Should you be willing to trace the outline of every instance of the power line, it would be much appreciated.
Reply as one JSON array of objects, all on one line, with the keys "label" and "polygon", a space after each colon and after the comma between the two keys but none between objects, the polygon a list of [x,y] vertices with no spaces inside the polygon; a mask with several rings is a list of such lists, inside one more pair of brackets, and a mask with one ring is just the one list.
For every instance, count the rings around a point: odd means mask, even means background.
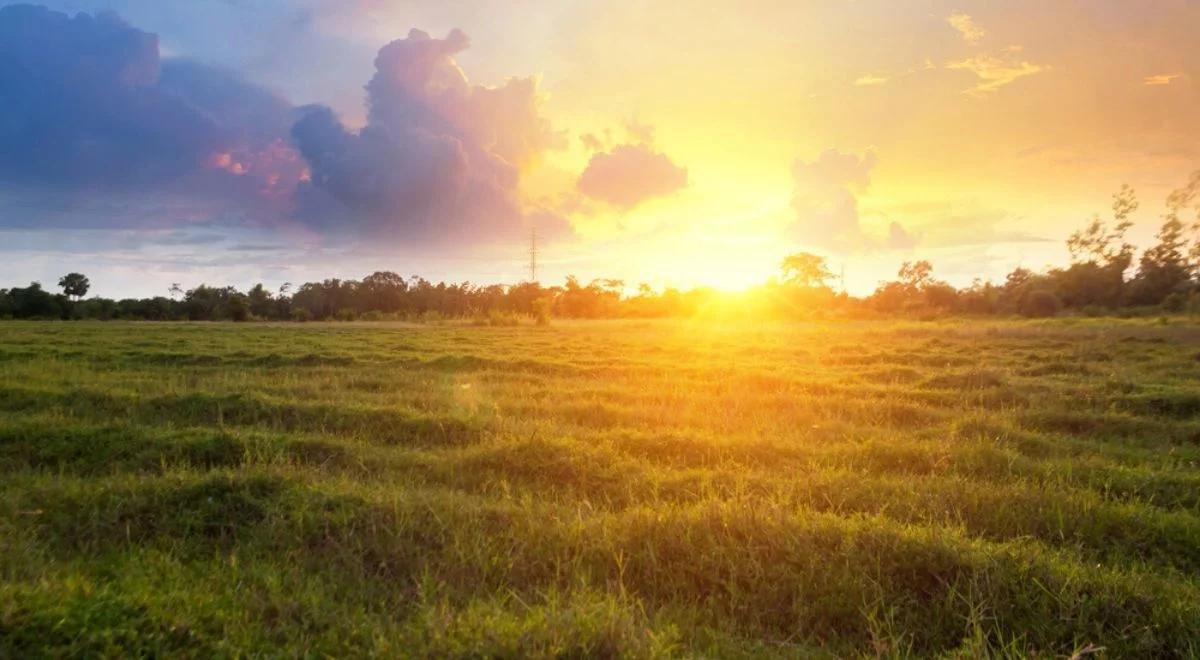
[{"label": "power line", "polygon": [[537,258],[538,254],[537,241],[536,226],[532,226],[530,232],[529,261],[530,282],[537,283]]}]

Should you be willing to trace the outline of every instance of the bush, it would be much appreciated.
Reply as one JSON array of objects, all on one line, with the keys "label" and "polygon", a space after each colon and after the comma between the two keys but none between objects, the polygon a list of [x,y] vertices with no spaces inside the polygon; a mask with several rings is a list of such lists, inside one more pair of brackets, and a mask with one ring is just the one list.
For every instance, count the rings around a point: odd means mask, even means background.
[{"label": "bush", "polygon": [[1062,306],[1058,296],[1047,290],[1037,290],[1029,293],[1022,302],[1020,312],[1023,316],[1031,318],[1045,318],[1057,315]]},{"label": "bush", "polygon": [[296,308],[292,310],[291,315],[292,320],[296,322],[308,322],[311,318],[311,314],[307,308],[300,307],[302,308]]},{"label": "bush", "polygon": [[1188,295],[1181,291],[1175,291],[1168,295],[1164,300],[1162,304],[1163,309],[1169,312],[1177,313],[1182,312],[1188,307]]},{"label": "bush", "polygon": [[490,310],[488,316],[488,325],[496,327],[507,327],[520,325],[519,319],[516,314],[509,312],[502,312],[498,310]]},{"label": "bush", "polygon": [[1190,314],[1196,315],[1200,315],[1200,292],[1193,291],[1189,296],[1185,311]]},{"label": "bush", "polygon": [[435,310],[427,310],[414,318],[414,322],[422,323],[439,324],[444,320],[442,314]]},{"label": "bush", "polygon": [[357,312],[351,308],[343,308],[337,311],[334,318],[339,321],[354,321],[357,317]]},{"label": "bush", "polygon": [[533,302],[533,309],[537,325],[541,326],[545,326],[550,324],[552,310],[554,301],[552,297],[548,296],[544,296],[537,299]]}]

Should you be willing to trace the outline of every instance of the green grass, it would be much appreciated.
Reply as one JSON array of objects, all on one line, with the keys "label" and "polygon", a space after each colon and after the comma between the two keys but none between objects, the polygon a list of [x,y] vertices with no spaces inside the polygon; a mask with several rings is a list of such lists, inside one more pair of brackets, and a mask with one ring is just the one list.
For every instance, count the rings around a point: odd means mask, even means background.
[{"label": "green grass", "polygon": [[849,656],[1064,656],[1102,646],[1112,657],[1196,657],[1200,645],[1200,326],[1089,319],[1085,321],[791,324],[652,322],[559,323],[550,327],[30,323],[0,323],[0,657],[253,655],[496,657]]}]

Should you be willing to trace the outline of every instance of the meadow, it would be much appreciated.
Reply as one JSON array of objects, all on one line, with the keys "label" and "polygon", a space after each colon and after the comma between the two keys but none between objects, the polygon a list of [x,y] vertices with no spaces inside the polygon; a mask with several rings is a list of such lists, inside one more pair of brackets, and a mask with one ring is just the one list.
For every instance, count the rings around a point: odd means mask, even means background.
[{"label": "meadow", "polygon": [[1184,321],[1057,319],[1044,321],[758,323],[665,321],[557,322],[550,326],[8,322],[0,324],[0,657],[95,656],[776,657],[1026,656],[1197,657],[1200,644],[1200,326]]}]

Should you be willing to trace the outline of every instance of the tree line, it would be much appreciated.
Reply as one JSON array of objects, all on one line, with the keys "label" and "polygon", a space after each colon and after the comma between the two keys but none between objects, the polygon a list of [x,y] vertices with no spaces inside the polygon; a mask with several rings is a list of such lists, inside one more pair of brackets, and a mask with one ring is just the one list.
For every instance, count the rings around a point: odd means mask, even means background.
[{"label": "tree line", "polygon": [[950,314],[1052,316],[1065,310],[1092,315],[1175,312],[1200,313],[1200,215],[1190,222],[1185,216],[1200,209],[1200,171],[1184,187],[1170,194],[1155,244],[1140,252],[1125,239],[1140,202],[1127,185],[1113,196],[1112,219],[1093,218],[1066,240],[1071,263],[1039,272],[1017,267],[1000,283],[979,280],[960,289],[936,278],[928,261],[905,262],[894,280],[881,283],[871,295],[859,298],[833,291],[829,283],[834,279],[823,256],[800,252],[783,259],[780,276],[744,293],[730,294],[704,288],[656,291],[643,283],[630,295],[622,280],[600,279],[585,284],[570,276],[562,286],[544,286],[534,281],[513,285],[431,282],[416,275],[406,278],[390,271],[376,272],[359,280],[329,279],[269,290],[260,283],[246,291],[203,285],[187,290],[173,284],[166,296],[114,300],[101,297],[86,298],[91,283],[82,273],[68,273],[57,282],[62,293],[47,291],[38,283],[0,290],[0,318],[51,319],[232,320],[409,320],[469,319],[488,324],[516,324],[522,317],[548,323],[550,318],[635,318],[680,317],[729,312],[768,317],[903,315],[920,316]]}]

